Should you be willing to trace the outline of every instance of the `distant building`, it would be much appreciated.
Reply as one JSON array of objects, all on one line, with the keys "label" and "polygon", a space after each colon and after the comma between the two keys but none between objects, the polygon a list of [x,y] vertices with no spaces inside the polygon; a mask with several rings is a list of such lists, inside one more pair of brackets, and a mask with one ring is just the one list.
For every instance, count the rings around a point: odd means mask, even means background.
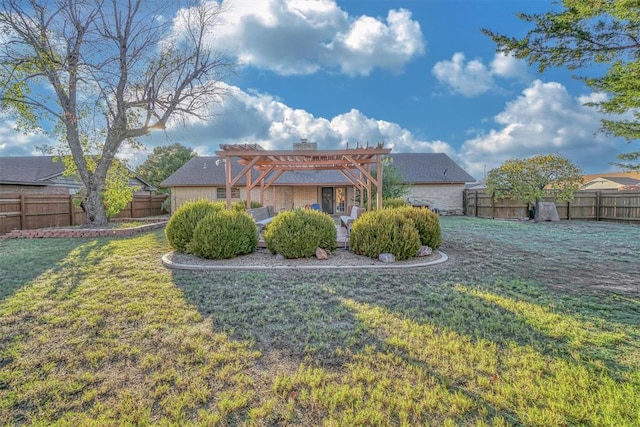
[{"label": "distant building", "polygon": [[[58,194],[76,194],[82,185],[81,180],[63,176],[64,166],[61,161],[54,161],[54,156],[18,156],[14,157],[0,157],[0,193]],[[154,187],[132,172],[134,176],[130,178],[130,185],[140,187],[140,192],[155,191]]]},{"label": "distant building", "polygon": [[640,185],[640,174],[620,173],[608,173],[610,174],[592,175],[588,176],[580,188],[582,190],[619,190],[628,187],[632,187]]}]

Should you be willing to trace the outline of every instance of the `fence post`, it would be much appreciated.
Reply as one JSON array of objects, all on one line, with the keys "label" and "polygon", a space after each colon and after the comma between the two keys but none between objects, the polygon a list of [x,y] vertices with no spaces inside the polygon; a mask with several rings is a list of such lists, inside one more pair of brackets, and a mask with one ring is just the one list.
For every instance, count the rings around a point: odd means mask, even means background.
[{"label": "fence post", "polygon": [[70,194],[69,197],[69,212],[70,224],[68,225],[73,226],[74,224],[74,212],[73,195]]},{"label": "fence post", "polygon": [[130,203],[130,218],[134,218],[134,211],[135,195],[134,195]]},{"label": "fence post", "polygon": [[477,217],[478,215],[478,196],[479,192],[477,189],[475,192],[475,205],[474,207],[475,211],[475,215],[473,216]]},{"label": "fence post", "polygon": [[20,204],[20,229],[25,229],[26,225],[26,219],[25,202],[25,198],[24,194],[20,194],[19,196]]},{"label": "fence post", "polygon": [[596,221],[600,221],[600,207],[601,209],[600,203],[601,205],[600,191],[597,191],[596,194],[596,198],[595,209],[596,207],[595,217]]},{"label": "fence post", "polygon": [[567,220],[571,220],[571,203],[569,200],[567,203]]}]

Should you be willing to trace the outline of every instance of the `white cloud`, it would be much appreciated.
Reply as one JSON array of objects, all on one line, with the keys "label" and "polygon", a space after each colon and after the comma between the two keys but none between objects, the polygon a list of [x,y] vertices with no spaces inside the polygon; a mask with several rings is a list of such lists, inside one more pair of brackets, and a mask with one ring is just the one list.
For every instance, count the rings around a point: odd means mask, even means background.
[{"label": "white cloud", "polygon": [[14,130],[14,123],[6,120],[0,119],[0,156],[23,156],[38,155],[43,153],[36,147],[50,146],[54,144],[54,141],[50,140],[47,136],[41,133],[31,133],[25,134]]},{"label": "white cloud", "polygon": [[320,149],[345,148],[348,142],[350,147],[354,147],[356,143],[374,145],[381,141],[396,152],[446,152],[455,158],[455,150],[444,141],[425,141],[418,138],[409,131],[394,123],[368,117],[356,109],[338,115],[330,119],[315,116],[304,110],[292,108],[271,95],[257,92],[249,93],[229,85],[229,96],[225,101],[220,114],[211,121],[183,128],[175,124],[168,129],[166,133],[156,133],[142,141],[151,148],[156,145],[165,145],[172,142],[179,142],[192,147],[201,154],[212,155],[219,148],[219,144],[248,143],[258,143],[266,149],[291,149],[293,143],[305,138],[317,143]]},{"label": "white cloud", "polygon": [[424,42],[419,23],[413,20],[410,12],[404,9],[389,11],[385,20],[368,16],[351,17],[332,0],[299,0],[295,1],[277,0],[235,0],[229,3],[229,11],[221,16],[221,23],[216,32],[214,43],[236,53],[242,63],[269,70],[282,75],[312,74],[322,68],[339,71],[349,75],[368,75],[375,67],[397,72],[414,57],[424,52]]},{"label": "white cloud", "polygon": [[493,118],[500,128],[491,130],[487,133],[478,135],[464,143],[460,151],[460,158],[464,163],[468,172],[475,176],[482,176],[485,165],[488,170],[498,166],[507,159],[528,157],[537,154],[560,153],[569,158],[584,169],[595,168],[605,170],[609,167],[608,162],[615,160],[614,146],[620,142],[597,133],[601,117],[595,109],[582,105],[588,100],[602,99],[602,94],[593,94],[588,97],[573,98],[562,84],[554,82],[544,83],[537,79],[516,99],[506,104],[505,109]]},{"label": "white cloud", "polygon": [[432,74],[442,83],[449,87],[453,93],[457,93],[467,97],[472,97],[480,95],[496,87],[496,85],[494,77],[511,78],[525,78],[527,74],[525,65],[522,61],[497,52],[489,66],[485,65],[480,58],[467,61],[463,52],[458,52],[453,55],[451,60],[440,61],[435,64],[432,70]]},{"label": "white cloud", "polygon": [[499,76],[505,78],[513,78],[524,79],[528,78],[528,74],[526,64],[524,61],[516,58],[511,55],[506,55],[499,52],[495,54],[490,66],[492,75]]}]

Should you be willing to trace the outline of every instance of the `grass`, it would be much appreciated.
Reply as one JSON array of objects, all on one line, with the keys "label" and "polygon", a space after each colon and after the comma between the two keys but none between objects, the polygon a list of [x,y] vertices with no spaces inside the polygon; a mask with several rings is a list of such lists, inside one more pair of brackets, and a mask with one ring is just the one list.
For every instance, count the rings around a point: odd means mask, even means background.
[{"label": "grass", "polygon": [[441,219],[449,262],[424,269],[359,271],[171,272],[160,266],[159,257],[169,249],[161,231],[122,239],[65,239],[0,241],[0,425],[382,425],[591,425],[630,426],[640,424],[640,326],[640,228],[632,225],[574,222],[536,224],[447,217]]}]

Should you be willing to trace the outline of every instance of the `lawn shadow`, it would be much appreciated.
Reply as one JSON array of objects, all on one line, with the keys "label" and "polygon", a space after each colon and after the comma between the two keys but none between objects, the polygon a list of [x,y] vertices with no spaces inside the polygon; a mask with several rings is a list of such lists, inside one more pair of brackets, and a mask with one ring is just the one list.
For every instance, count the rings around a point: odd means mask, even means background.
[{"label": "lawn shadow", "polygon": [[49,271],[54,272],[71,267],[70,271],[76,274],[82,274],[81,265],[89,261],[95,262],[95,254],[100,252],[102,257],[106,254],[102,251],[95,251],[108,244],[109,239],[81,239],[54,238],[50,239],[16,239],[0,240],[0,301],[4,300],[25,286],[29,285],[41,275]]},{"label": "lawn shadow", "polygon": [[370,335],[354,317],[352,312],[342,304],[338,296],[331,292],[332,283],[319,277],[306,274],[275,272],[196,272],[173,271],[173,281],[183,292],[186,300],[194,305],[204,317],[212,317],[215,329],[227,333],[235,339],[252,341],[262,353],[274,352],[298,362],[311,357],[315,363],[324,366],[340,365],[342,361],[338,354],[343,350],[354,353],[358,352],[367,346],[378,346],[379,342]]}]

